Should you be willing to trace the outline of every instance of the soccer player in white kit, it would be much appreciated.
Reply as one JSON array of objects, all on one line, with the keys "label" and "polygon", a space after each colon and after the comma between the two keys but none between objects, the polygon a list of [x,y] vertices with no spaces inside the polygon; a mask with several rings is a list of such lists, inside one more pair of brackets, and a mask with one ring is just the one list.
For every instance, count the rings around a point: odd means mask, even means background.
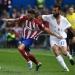
[{"label": "soccer player in white kit", "polygon": [[64,38],[60,39],[52,35],[50,35],[50,41],[51,47],[56,57],[56,58],[60,64],[61,64],[64,69],[63,71],[69,71],[69,70],[65,63],[63,58],[62,57],[59,53],[59,48],[60,48],[63,55],[68,57],[70,61],[71,64],[74,65],[74,60],[67,50],[67,45],[66,41],[67,35],[65,31],[68,27],[72,32],[74,35],[75,33],[75,32],[72,27],[71,25],[66,18],[61,15],[60,14],[61,10],[61,6],[57,5],[56,4],[53,8],[53,14],[46,15],[42,15],[38,16],[39,21],[40,20],[44,19],[42,20],[49,22],[50,30],[51,30],[58,35],[60,35]]}]

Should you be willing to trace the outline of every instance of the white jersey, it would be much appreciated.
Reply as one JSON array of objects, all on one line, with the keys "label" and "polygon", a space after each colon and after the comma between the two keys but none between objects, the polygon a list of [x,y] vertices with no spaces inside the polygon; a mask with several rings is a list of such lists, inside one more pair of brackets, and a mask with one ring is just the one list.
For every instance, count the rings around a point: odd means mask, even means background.
[{"label": "white jersey", "polygon": [[[67,38],[67,34],[65,33],[65,29],[69,28],[71,25],[66,18],[60,15],[60,24],[58,25],[56,20],[54,16],[53,15],[53,14],[49,15],[42,15],[42,19],[45,21],[49,22],[50,30],[51,30],[58,35],[62,36],[63,38]],[[50,35],[50,36],[51,39],[58,38],[52,35]]]}]

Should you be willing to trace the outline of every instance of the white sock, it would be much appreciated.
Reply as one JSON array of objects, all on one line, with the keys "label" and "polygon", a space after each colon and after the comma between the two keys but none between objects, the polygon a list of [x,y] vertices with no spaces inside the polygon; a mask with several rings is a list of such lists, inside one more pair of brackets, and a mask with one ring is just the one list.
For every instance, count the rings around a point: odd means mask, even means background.
[{"label": "white sock", "polygon": [[27,62],[29,63],[33,62],[31,61],[31,60]]},{"label": "white sock", "polygon": [[72,58],[72,57],[68,51],[67,52],[67,56],[69,59]]},{"label": "white sock", "polygon": [[56,58],[58,61],[62,66],[62,67],[67,69],[67,67],[64,61],[64,60],[61,55],[57,56]]}]

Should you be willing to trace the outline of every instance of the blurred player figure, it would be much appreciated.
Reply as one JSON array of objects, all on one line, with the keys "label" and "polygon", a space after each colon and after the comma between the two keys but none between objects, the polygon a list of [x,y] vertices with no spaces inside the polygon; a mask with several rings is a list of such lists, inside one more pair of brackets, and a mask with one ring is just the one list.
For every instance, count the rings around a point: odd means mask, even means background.
[{"label": "blurred player figure", "polygon": [[[70,31],[72,30],[68,29],[68,34],[67,32],[68,40],[68,45],[69,43],[70,51],[71,55],[75,55],[75,54],[74,54],[71,52],[75,52],[75,35]],[[68,13],[66,17],[67,19],[71,24],[74,30],[75,28],[75,16],[74,9],[75,8],[71,7],[69,9],[69,15]]]},{"label": "blurred player figure", "polygon": [[50,34],[51,34],[59,38],[63,38],[60,36],[58,36],[54,33],[48,29],[40,22],[35,18],[36,11],[34,9],[30,9],[29,11],[28,9],[28,14],[27,15],[20,18],[12,19],[3,19],[3,21],[8,21],[13,22],[17,21],[26,23],[25,24],[23,30],[22,38],[20,39],[21,41],[21,43],[18,47],[18,49],[23,56],[26,60],[28,63],[29,69],[32,69],[32,63],[33,61],[36,65],[36,71],[38,71],[39,67],[43,64],[39,62],[38,62],[34,56],[32,55],[34,54],[30,54],[30,47],[33,42],[38,39],[39,34],[43,32],[43,30],[49,33]]},{"label": "blurred player figure", "polygon": [[60,35],[64,38],[60,39],[52,35],[50,35],[50,43],[53,51],[56,57],[56,58],[60,64],[61,64],[64,69],[63,72],[68,71],[69,71],[69,70],[65,63],[63,58],[62,57],[59,53],[59,48],[60,48],[63,55],[68,57],[70,61],[71,64],[74,65],[74,60],[67,50],[67,45],[66,41],[67,35],[65,31],[68,27],[75,35],[75,32],[72,27],[71,25],[66,18],[60,15],[61,10],[61,6],[57,5],[56,4],[53,8],[53,12],[52,10],[53,14],[49,15],[44,15],[40,16],[42,15],[38,16],[39,21],[40,20],[44,19],[42,20],[49,22],[50,26],[50,30],[51,30],[58,35]]}]

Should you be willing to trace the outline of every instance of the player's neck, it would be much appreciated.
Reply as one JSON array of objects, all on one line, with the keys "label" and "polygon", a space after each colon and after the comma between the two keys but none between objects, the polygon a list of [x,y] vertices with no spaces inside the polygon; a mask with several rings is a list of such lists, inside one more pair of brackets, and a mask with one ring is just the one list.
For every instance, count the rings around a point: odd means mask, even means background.
[{"label": "player's neck", "polygon": [[70,13],[71,16],[73,13]]},{"label": "player's neck", "polygon": [[59,15],[55,18],[58,19],[60,18],[60,15]]},{"label": "player's neck", "polygon": [[34,23],[34,19],[33,20],[32,18],[31,23]]}]

